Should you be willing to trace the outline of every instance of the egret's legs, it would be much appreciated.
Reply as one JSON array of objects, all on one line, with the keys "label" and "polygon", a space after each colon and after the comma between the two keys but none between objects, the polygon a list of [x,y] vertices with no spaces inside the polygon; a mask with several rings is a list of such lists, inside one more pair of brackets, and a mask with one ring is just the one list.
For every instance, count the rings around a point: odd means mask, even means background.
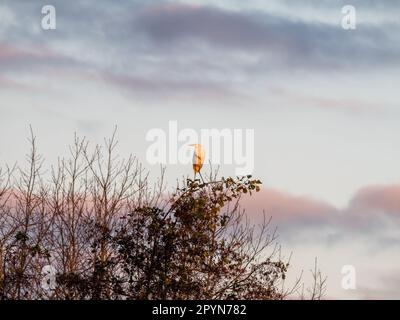
[{"label": "egret's legs", "polygon": [[205,183],[200,171],[199,170],[199,174],[203,184]]}]

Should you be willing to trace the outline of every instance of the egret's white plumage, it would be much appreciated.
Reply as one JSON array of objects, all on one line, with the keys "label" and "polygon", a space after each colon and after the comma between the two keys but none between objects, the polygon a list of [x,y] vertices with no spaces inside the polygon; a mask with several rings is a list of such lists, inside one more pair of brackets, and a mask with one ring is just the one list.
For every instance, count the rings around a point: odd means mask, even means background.
[{"label": "egret's white plumage", "polygon": [[194,147],[193,160],[193,169],[195,174],[200,172],[204,162],[205,154],[203,146],[200,144],[191,144],[193,145],[189,145]]}]

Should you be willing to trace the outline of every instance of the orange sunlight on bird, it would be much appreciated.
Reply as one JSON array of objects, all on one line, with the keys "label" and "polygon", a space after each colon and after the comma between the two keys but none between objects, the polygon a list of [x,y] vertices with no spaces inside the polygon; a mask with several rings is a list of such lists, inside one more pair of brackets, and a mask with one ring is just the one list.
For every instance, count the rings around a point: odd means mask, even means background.
[{"label": "orange sunlight on bird", "polygon": [[196,177],[196,173],[199,173],[200,176],[204,183],[204,181],[200,171],[203,165],[205,157],[205,154],[203,146],[200,144],[192,144],[188,146],[190,146],[194,147],[193,161],[194,179],[194,181]]}]

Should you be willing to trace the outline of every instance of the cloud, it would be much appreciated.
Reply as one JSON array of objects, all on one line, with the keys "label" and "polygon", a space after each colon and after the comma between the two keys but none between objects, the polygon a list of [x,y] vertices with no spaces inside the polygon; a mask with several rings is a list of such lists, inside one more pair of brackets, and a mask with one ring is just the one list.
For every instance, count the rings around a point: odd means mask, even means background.
[{"label": "cloud", "polygon": [[264,210],[266,215],[272,217],[274,223],[288,233],[300,227],[304,227],[305,229],[322,228],[334,229],[345,236],[356,233],[361,234],[369,231],[373,234],[377,234],[382,232],[380,241],[385,242],[391,242],[400,240],[396,238],[384,233],[387,227],[396,223],[400,220],[400,185],[383,185],[379,186],[370,186],[360,189],[351,199],[345,208],[337,208],[329,203],[306,196],[299,196],[288,193],[266,188],[253,196],[244,198],[242,205],[249,215],[255,221],[260,221]]},{"label": "cloud", "polygon": [[372,186],[366,187],[358,191],[351,201],[350,206],[352,209],[358,212],[371,213],[383,214],[392,215],[400,217],[400,185],[391,185],[385,186],[379,185],[377,186]]},{"label": "cloud", "polygon": [[278,98],[282,101],[297,105],[311,106],[328,110],[346,110],[354,112],[359,112],[367,110],[370,112],[379,110],[379,106],[371,102],[359,99],[344,98],[340,98],[332,96],[324,96],[315,94],[306,94],[287,89],[275,87],[270,87],[268,91],[269,96]]},{"label": "cloud", "polygon": [[22,84],[7,77],[3,76],[0,75],[0,90],[8,89],[15,90],[24,90],[31,89],[31,87],[27,85],[23,84]]},{"label": "cloud", "polygon": [[186,98],[190,100],[194,98],[204,98],[216,100],[221,102],[225,101],[229,101],[232,105],[236,104],[240,101],[249,101],[252,99],[217,82],[198,79],[183,80],[177,79],[166,79],[159,78],[155,79],[147,77],[131,77],[131,76],[102,72],[97,79],[109,85],[115,86],[123,90],[127,93],[132,93],[143,97],[150,98],[172,97],[179,98]]},{"label": "cloud", "polygon": [[352,0],[350,4],[348,0],[338,0],[334,1],[328,0],[304,0],[300,1],[296,0],[280,0],[288,6],[295,5],[319,7],[331,8],[339,6],[340,7],[351,4],[356,7],[360,7],[365,8],[371,10],[379,8],[392,8],[390,9],[400,8],[400,3],[396,0],[385,0],[384,2],[380,2],[373,0]]},{"label": "cloud", "polygon": [[368,300],[372,299],[374,300],[378,299],[391,300],[398,300],[400,292],[400,274],[397,270],[393,268],[393,270],[385,271],[377,269],[374,273],[379,274],[377,278],[375,283],[367,282],[364,284],[357,286],[357,292],[359,296],[359,299]]},{"label": "cloud", "polygon": [[76,63],[74,60],[63,54],[55,51],[47,47],[39,46],[23,46],[5,43],[0,43],[0,68],[3,72],[14,73],[18,71],[26,72],[27,70],[31,71],[51,67],[56,67],[60,68],[68,66],[71,69]]},{"label": "cloud", "polygon": [[[225,9],[217,5],[190,5],[176,2],[150,1],[117,2],[87,1],[72,6],[62,1],[54,1],[57,12],[57,30],[46,32],[40,29],[41,5],[45,2],[16,2],[6,1],[2,8],[8,18],[7,36],[0,38],[0,68],[3,78],[1,84],[3,89],[23,90],[23,87],[13,86],[12,82],[32,81],[37,86],[33,89],[51,94],[55,85],[75,79],[74,83],[80,83],[79,87],[96,85],[100,88],[107,86],[125,98],[153,102],[169,100],[173,103],[179,104],[196,101],[223,106],[243,107],[254,106],[270,106],[274,103],[346,111],[374,110],[380,108],[366,99],[361,100],[336,91],[321,93],[305,93],[298,88],[293,90],[293,74],[302,76],[303,72],[309,75],[304,84],[313,90],[315,79],[327,72],[381,71],[388,67],[396,69],[400,61],[397,26],[388,29],[383,25],[362,25],[353,33],[342,30],[339,25],[316,22],[263,10],[257,11],[248,6],[237,10]],[[51,81],[50,73],[57,73],[56,81]],[[280,92],[268,90],[271,86],[279,88]]]},{"label": "cloud", "polygon": [[[23,6],[17,3],[7,1],[2,10],[9,17],[25,16],[24,23],[18,20],[1,44],[6,48],[14,47],[19,50],[15,56],[4,51],[0,60],[0,66],[3,70],[33,72],[50,65],[60,69],[76,66],[76,73],[86,70],[94,72],[123,90],[130,84],[133,93],[153,88],[178,88],[183,93],[192,94],[198,88],[202,96],[222,96],[235,91],[241,96],[241,86],[251,77],[253,83],[273,73],[290,74],[296,70],[323,72],[343,69],[349,72],[361,69],[370,69],[400,66],[399,26],[372,25],[363,22],[355,32],[346,32],[340,26],[327,23],[315,23],[273,13],[248,9],[234,10],[213,6],[157,2],[118,2],[112,5],[102,1],[89,1],[71,6],[59,1],[54,2],[57,12],[57,30],[45,33],[40,27],[40,3],[27,3]],[[313,103],[330,106],[341,102],[315,98]]]},{"label": "cloud", "polygon": [[343,30],[340,25],[334,26],[328,24],[308,22],[275,16],[266,12],[260,13],[252,11],[235,11],[208,6],[193,6],[177,4],[151,6],[139,11],[134,17],[134,29],[142,32],[155,44],[165,48],[169,48],[188,43],[196,49],[201,45],[228,50],[235,50],[262,54],[259,63],[263,64],[265,68],[274,65],[280,68],[284,65],[288,68],[315,68],[330,69],[340,67],[372,67],[371,63],[381,65],[400,62],[399,54],[400,50],[399,45],[393,45],[392,37],[384,27],[365,24],[352,34]]},{"label": "cloud", "polygon": [[313,198],[305,196],[297,196],[287,193],[267,188],[249,197],[245,198],[244,203],[244,208],[252,215],[257,215],[257,211],[261,214],[264,210],[266,214],[272,216],[273,219],[277,219],[277,221],[289,223],[304,220],[319,220],[324,217],[328,218],[329,215],[336,214],[337,209],[325,202],[313,199]]},{"label": "cloud", "polygon": [[[252,222],[261,222],[262,209],[266,209],[267,216],[272,216],[272,224],[278,228],[279,243],[283,245],[285,252],[293,253],[294,265],[300,270],[308,266],[313,257],[317,257],[322,272],[328,276],[328,296],[333,298],[358,299],[393,299],[399,297],[399,273],[400,261],[394,253],[400,249],[400,234],[398,230],[400,219],[400,185],[382,185],[378,186],[368,186],[357,191],[345,208],[336,208],[325,202],[304,196],[299,196],[288,193],[266,188],[253,198],[246,198],[243,204]],[[355,267],[357,286],[356,290],[344,290],[341,286],[342,277],[341,268],[349,264]]]}]

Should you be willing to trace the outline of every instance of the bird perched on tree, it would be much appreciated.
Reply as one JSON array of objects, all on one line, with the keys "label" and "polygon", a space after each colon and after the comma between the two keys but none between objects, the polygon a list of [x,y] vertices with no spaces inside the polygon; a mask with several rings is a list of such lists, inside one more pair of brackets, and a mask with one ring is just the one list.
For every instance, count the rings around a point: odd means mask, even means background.
[{"label": "bird perched on tree", "polygon": [[191,144],[190,146],[194,147],[193,161],[194,179],[194,181],[196,177],[196,173],[200,173],[199,174],[204,184],[204,181],[200,171],[202,167],[204,162],[205,154],[203,147],[201,144]]}]

